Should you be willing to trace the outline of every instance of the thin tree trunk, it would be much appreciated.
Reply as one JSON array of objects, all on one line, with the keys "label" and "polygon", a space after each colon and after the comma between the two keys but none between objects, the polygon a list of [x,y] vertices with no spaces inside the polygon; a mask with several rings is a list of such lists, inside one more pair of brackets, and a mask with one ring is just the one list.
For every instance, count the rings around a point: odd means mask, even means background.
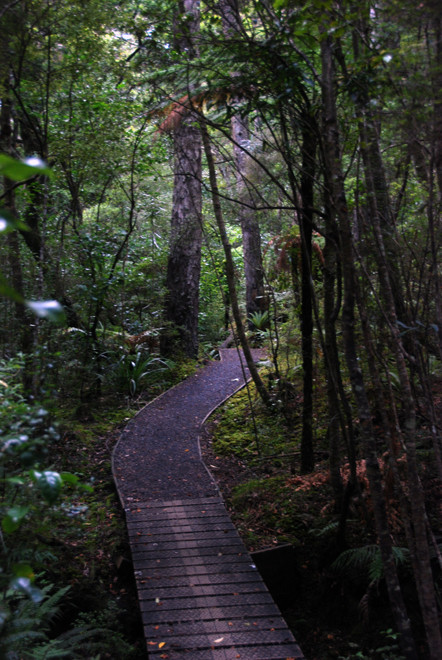
[{"label": "thin tree trunk", "polygon": [[316,140],[312,118],[306,112],[304,119],[302,141],[302,167],[300,188],[302,208],[300,221],[301,237],[301,321],[303,372],[303,403],[301,449],[301,473],[307,473],[312,472],[314,468],[313,434],[313,316],[312,295],[313,297],[312,260],[313,210]]},{"label": "thin tree trunk", "polygon": [[332,218],[332,212],[327,194],[325,215],[326,219],[326,240],[323,252],[324,256],[324,319],[325,341],[325,364],[327,376],[327,391],[329,418],[328,425],[328,443],[330,450],[329,466],[330,470],[330,478],[335,500],[335,511],[341,511],[343,489],[343,483],[340,469],[341,463],[340,440],[339,430],[341,426],[340,419],[340,408],[338,379],[340,370],[336,336],[336,323],[339,306],[335,295],[337,264],[337,254],[338,236],[336,224]]},{"label": "thin tree trunk", "polygon": [[436,322],[438,329],[438,336],[440,356],[442,360],[442,301],[437,254],[439,246],[435,238],[441,235],[441,214],[436,211],[442,207],[442,14],[439,3],[434,0],[429,0],[432,13],[431,23],[433,28],[434,38],[435,61],[432,68],[433,76],[433,132],[434,166],[439,192],[438,199],[439,205],[435,205],[433,179],[433,171],[431,172],[430,189],[430,202],[428,211],[432,260],[433,264],[432,273],[434,281],[436,316]]},{"label": "thin tree trunk", "polygon": [[356,349],[354,306],[354,289],[355,277],[351,225],[348,213],[344,188],[340,152],[340,144],[334,88],[335,79],[331,38],[323,36],[321,47],[322,69],[322,91],[325,117],[324,132],[324,157],[329,173],[330,194],[339,223],[344,285],[344,298],[342,324],[346,359],[355,399],[358,407],[359,425],[374,511],[374,515],[380,550],[385,570],[385,578],[390,601],[397,628],[401,635],[400,640],[403,653],[408,660],[416,660],[417,655],[410,623],[403,599],[392,551],[392,544],[382,487],[382,479],[377,458],[376,441],[371,421],[371,413]]},{"label": "thin tree trunk", "polygon": [[[368,194],[368,205],[373,233],[376,245],[374,255],[378,268],[381,295],[385,308],[385,315],[388,321],[400,384],[404,418],[403,427],[403,436],[405,441],[411,509],[411,518],[414,535],[414,547],[409,550],[415,553],[413,564],[418,596],[431,659],[442,658],[442,639],[434,581],[431,568],[431,558],[427,533],[425,501],[419,477],[416,449],[416,408],[405,356],[410,359],[408,353],[409,343],[406,347],[397,321],[405,322],[406,314],[402,291],[397,274],[397,255],[392,246],[391,235],[393,228],[391,221],[392,211],[387,192],[378,134],[372,129],[373,122],[368,109],[369,99],[365,89],[363,90],[356,103],[361,133],[361,148],[364,164],[365,178]],[[355,56],[359,55],[359,35],[367,26],[362,18],[353,37]]]},{"label": "thin tree trunk", "polygon": [[262,400],[266,405],[270,405],[270,397],[259,374],[252,356],[241,317],[236,289],[236,283],[235,272],[230,245],[222,213],[217,182],[216,173],[208,132],[206,126],[202,123],[201,128],[204,149],[209,171],[209,175],[214,213],[223,246],[226,262],[226,276],[233,316],[241,347],[242,347],[247,365],[257,390]]}]

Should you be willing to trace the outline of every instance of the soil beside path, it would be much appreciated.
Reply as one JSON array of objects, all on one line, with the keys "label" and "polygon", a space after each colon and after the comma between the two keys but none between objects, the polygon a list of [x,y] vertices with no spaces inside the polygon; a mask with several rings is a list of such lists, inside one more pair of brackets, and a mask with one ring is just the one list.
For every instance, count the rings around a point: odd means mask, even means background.
[{"label": "soil beside path", "polygon": [[[166,500],[215,496],[219,494],[216,484],[202,461],[198,439],[204,422],[210,412],[244,385],[244,370],[249,379],[244,358],[236,349],[220,349],[221,360],[213,362],[151,402],[126,426],[115,448],[113,455],[113,473],[123,507],[149,500]],[[263,351],[255,350],[252,355],[257,361],[264,356]]]}]

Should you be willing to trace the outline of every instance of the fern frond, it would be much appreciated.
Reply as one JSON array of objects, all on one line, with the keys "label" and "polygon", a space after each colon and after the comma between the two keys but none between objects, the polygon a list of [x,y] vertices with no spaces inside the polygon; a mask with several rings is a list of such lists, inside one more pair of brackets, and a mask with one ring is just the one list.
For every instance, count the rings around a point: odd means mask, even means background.
[{"label": "fern frond", "polygon": [[[357,548],[351,548],[341,553],[333,563],[331,567],[335,571],[344,573],[350,569],[366,570],[370,581],[373,582],[380,580],[384,574],[382,557],[378,545],[373,544]],[[409,552],[407,548],[402,548],[394,546],[392,549],[394,559],[396,564],[401,564],[407,561]]]},{"label": "fern frond", "polygon": [[102,644],[101,640],[109,635],[109,630],[90,627],[77,627],[60,635],[56,638],[33,649],[27,657],[31,660],[49,660],[67,657],[72,659],[85,657],[86,652],[88,657],[92,657],[91,653],[99,651]]},{"label": "fern frond", "polygon": [[343,573],[351,569],[368,569],[370,565],[379,553],[379,549],[377,545],[367,545],[362,547],[348,549],[341,553],[333,563],[331,567],[332,569]]},{"label": "fern frond", "polygon": [[1,637],[0,652],[2,649],[11,650],[20,649],[26,646],[32,641],[33,643],[40,642],[46,638],[46,635],[42,632],[31,630],[25,630],[8,634]]},{"label": "fern frond", "polygon": [[[54,616],[58,613],[59,605],[62,600],[70,589],[70,585],[59,589],[53,594],[43,599],[39,605],[38,614],[40,619],[50,622]],[[43,587],[42,591],[46,595],[52,589],[52,585],[48,585],[48,587]]]},{"label": "fern frond", "polygon": [[379,581],[383,576],[384,571],[383,570],[383,563],[380,551],[376,545],[377,550],[374,554],[371,562],[368,566],[368,575],[371,582]]},{"label": "fern frond", "polygon": [[335,531],[338,527],[339,523],[336,521],[334,521],[323,527],[319,529],[317,528],[313,528],[309,530],[308,529],[308,533],[318,538],[325,536],[326,536],[330,533]]}]

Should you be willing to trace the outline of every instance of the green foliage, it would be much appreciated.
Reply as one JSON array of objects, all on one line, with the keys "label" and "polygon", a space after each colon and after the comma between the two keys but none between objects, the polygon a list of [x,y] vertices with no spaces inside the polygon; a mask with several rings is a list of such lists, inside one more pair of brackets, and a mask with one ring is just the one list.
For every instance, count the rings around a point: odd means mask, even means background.
[{"label": "green foliage", "polygon": [[[272,415],[268,415],[258,402],[254,385],[249,385],[254,410],[251,414],[247,389],[242,390],[224,405],[218,415],[219,422],[214,430],[213,441],[213,448],[216,453],[222,455],[232,455],[245,460],[253,467],[266,465],[266,456],[272,456],[268,464],[288,464],[287,455],[296,449],[296,443],[285,419],[276,408]],[[257,434],[260,452],[257,451],[257,439]]]},{"label": "green foliage", "polygon": [[257,311],[250,315],[249,319],[254,326],[256,328],[261,331],[265,330],[269,323],[269,311],[260,312],[262,311]]},{"label": "green foliage", "polygon": [[70,630],[54,637],[50,635],[52,626],[60,615],[61,610],[69,596],[70,586],[55,590],[52,584],[42,587],[39,600],[26,598],[25,595],[15,595],[13,600],[10,593],[0,594],[0,656],[6,660],[13,660],[18,657],[28,660],[46,660],[58,658],[100,658],[107,654],[115,659],[128,660],[135,655],[134,650],[124,639],[116,608],[104,608],[101,612],[84,614],[79,616]]},{"label": "green foliage", "polygon": [[[341,553],[333,563],[331,567],[335,571],[343,573],[356,570],[357,572],[366,571],[370,582],[379,580],[383,577],[384,571],[380,550],[378,545],[368,545],[357,548],[351,548]],[[409,552],[407,548],[393,547],[393,554],[396,564],[404,564],[408,559]]]},{"label": "green foliage", "polygon": [[24,356],[18,356],[10,361],[3,360],[0,364],[0,386],[4,393],[0,401],[0,475],[3,495],[0,507],[1,526],[2,532],[0,553],[3,568],[0,574],[0,617],[2,657],[14,659],[16,653],[26,653],[25,657],[33,657],[30,652],[39,642],[44,640],[59,601],[63,599],[69,588],[60,589],[50,597],[48,587],[40,588],[35,585],[35,574],[27,558],[33,554],[33,538],[21,531],[24,526],[35,529],[47,513],[46,509],[58,501],[64,485],[82,487],[77,477],[69,473],[60,473],[44,467],[49,460],[53,446],[59,439],[58,431],[46,409],[36,403],[29,403],[24,396],[22,382],[17,378],[24,367]]},{"label": "green foliage", "polygon": [[52,170],[38,157],[29,157],[21,161],[19,161],[5,154],[0,154],[0,174],[14,181],[24,181],[30,177],[38,175],[53,176]]},{"label": "green foliage", "polygon": [[51,624],[58,612],[60,606],[69,590],[68,586],[51,593],[54,585],[48,585],[39,590],[39,598],[29,598],[24,594],[9,591],[3,592],[0,596],[0,611],[2,615],[2,620],[0,640],[0,655],[5,658],[26,657],[32,657],[32,650],[47,638],[47,634]]},{"label": "green foliage", "polygon": [[132,397],[140,393],[141,389],[153,385],[160,385],[165,374],[174,368],[174,361],[163,359],[149,354],[144,351],[140,350],[133,355],[124,355],[120,360],[116,368],[114,376],[118,390],[124,392]]},{"label": "green foliage", "polygon": [[381,632],[381,634],[385,639],[385,644],[376,648],[373,648],[365,652],[360,650],[356,651],[358,645],[354,643],[349,643],[349,646],[355,648],[355,652],[350,655],[343,656],[339,655],[339,660],[405,660],[405,657],[400,653],[399,634],[390,629],[386,630]]}]

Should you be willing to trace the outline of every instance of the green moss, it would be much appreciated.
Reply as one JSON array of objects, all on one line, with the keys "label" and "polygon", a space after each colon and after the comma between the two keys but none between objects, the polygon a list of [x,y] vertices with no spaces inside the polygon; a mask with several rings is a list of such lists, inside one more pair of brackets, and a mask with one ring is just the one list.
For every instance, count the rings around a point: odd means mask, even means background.
[{"label": "green moss", "polygon": [[246,389],[240,392],[227,402],[218,415],[213,433],[213,449],[216,454],[223,455],[232,455],[245,460],[252,466],[257,466],[264,458],[272,456],[275,460],[275,466],[281,463],[280,455],[286,456],[294,449],[296,444],[284,419],[279,413],[269,414],[258,399],[254,386],[250,385],[250,393],[253,406],[253,413],[250,408],[249,396]]}]

